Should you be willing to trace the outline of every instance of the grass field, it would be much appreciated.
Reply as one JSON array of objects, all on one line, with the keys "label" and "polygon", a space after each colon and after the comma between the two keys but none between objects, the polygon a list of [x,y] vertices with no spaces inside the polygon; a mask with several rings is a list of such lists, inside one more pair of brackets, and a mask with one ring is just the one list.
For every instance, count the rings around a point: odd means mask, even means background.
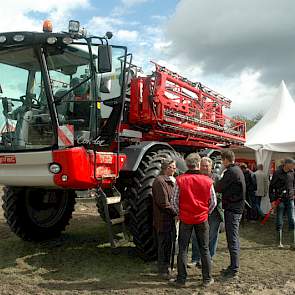
[{"label": "grass field", "polygon": [[21,240],[11,233],[4,220],[2,210],[0,215],[0,294],[158,294],[258,294],[262,295],[277,294],[295,294],[295,252],[286,247],[282,251],[276,248],[274,242],[274,232],[273,219],[265,227],[257,223],[244,224],[241,228],[241,276],[236,282],[222,281],[219,275],[220,270],[228,265],[228,256],[224,234],[221,234],[217,255],[214,264],[213,275],[217,283],[205,290],[201,288],[201,275],[199,269],[189,269],[188,289],[175,289],[156,276],[154,263],[146,263],[137,257],[132,243],[126,243],[119,247],[117,255],[110,252],[105,224],[100,220],[93,203],[84,203],[78,202],[74,216],[68,229],[59,239],[38,243],[29,243]]}]

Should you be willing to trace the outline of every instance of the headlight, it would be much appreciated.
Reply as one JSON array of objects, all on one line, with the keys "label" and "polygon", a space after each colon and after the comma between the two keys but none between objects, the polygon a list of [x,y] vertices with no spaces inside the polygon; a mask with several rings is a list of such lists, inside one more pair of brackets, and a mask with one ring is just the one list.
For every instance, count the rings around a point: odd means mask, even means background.
[{"label": "headlight", "polygon": [[54,174],[58,174],[61,170],[61,166],[60,165],[56,163],[53,163],[49,165],[49,171]]},{"label": "headlight", "polygon": [[56,43],[57,42],[57,38],[55,37],[48,37],[47,39],[47,43],[51,45]]},{"label": "headlight", "polygon": [[6,36],[2,35],[1,37],[0,35],[0,43],[2,43],[6,42],[7,39]]},{"label": "headlight", "polygon": [[63,39],[63,43],[66,44],[71,44],[73,41],[73,39],[69,37],[64,37]]},{"label": "headlight", "polygon": [[80,28],[80,23],[79,21],[71,20],[69,22],[69,32],[72,33],[78,33]]},{"label": "headlight", "polygon": [[15,35],[14,34],[13,39],[15,42],[20,42],[24,41],[24,37],[25,39],[24,35],[17,34],[19,35]]}]

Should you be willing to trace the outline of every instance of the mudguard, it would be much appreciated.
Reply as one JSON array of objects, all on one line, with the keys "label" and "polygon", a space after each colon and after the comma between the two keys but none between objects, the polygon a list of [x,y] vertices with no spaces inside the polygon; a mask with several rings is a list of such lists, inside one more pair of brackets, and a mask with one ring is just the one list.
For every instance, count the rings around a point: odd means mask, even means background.
[{"label": "mudguard", "polygon": [[147,151],[158,150],[162,148],[167,149],[174,150],[169,144],[161,142],[150,141],[146,141],[144,142],[140,142],[139,144],[135,145],[129,146],[121,150],[121,154],[122,153],[126,154],[127,158],[123,167],[121,171],[128,172],[128,171],[132,172],[136,171],[143,157]]}]

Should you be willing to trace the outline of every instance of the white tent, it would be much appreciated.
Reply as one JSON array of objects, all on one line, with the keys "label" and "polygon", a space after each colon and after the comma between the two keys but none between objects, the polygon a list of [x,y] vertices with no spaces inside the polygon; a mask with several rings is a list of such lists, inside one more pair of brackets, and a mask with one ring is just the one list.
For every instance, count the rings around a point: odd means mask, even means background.
[{"label": "white tent", "polygon": [[262,118],[247,134],[246,146],[256,150],[256,157],[259,162],[262,163],[264,158],[270,158],[271,152],[295,152],[295,129],[294,127],[295,103],[288,91],[284,82],[282,81],[278,91],[271,103],[268,110]]},{"label": "white tent", "polygon": [[268,110],[261,119],[247,134],[246,146],[255,150],[256,162],[263,164],[265,173],[268,173],[273,153],[278,152],[290,153],[295,152],[295,130],[294,125],[295,103],[285,85],[284,81],[282,81],[277,93],[270,104]]}]

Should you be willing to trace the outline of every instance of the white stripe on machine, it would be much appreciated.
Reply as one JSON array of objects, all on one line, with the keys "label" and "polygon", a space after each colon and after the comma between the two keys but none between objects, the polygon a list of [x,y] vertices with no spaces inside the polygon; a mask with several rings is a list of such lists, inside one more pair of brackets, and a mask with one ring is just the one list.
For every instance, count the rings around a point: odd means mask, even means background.
[{"label": "white stripe on machine", "polygon": [[74,145],[74,126],[72,125],[63,125],[58,127],[58,145],[61,147],[70,146]]}]

